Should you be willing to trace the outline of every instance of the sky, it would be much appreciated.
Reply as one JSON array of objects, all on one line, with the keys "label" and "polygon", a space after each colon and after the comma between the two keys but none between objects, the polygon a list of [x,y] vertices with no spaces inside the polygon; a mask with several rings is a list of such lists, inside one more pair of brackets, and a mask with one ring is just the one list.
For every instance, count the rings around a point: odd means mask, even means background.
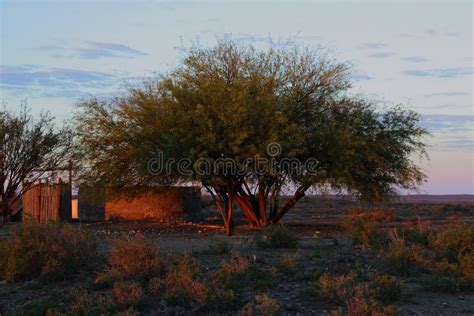
[{"label": "sky", "polygon": [[230,37],[238,42],[264,48],[276,41],[291,38],[305,45],[325,47],[337,60],[351,63],[354,83],[351,94],[364,96],[378,101],[381,109],[391,104],[401,104],[420,113],[422,117],[421,124],[431,133],[427,138],[429,159],[416,160],[428,175],[427,183],[420,187],[419,194],[474,194],[473,21],[474,10],[472,1],[287,1],[96,1],[4,1],[0,0],[0,98],[7,108],[14,110],[25,99],[35,115],[43,111],[49,111],[60,121],[71,118],[78,100],[91,95],[105,98],[124,93],[126,84],[166,71],[178,64],[181,56],[180,47],[188,47],[197,40],[201,45],[211,45],[224,36]]}]

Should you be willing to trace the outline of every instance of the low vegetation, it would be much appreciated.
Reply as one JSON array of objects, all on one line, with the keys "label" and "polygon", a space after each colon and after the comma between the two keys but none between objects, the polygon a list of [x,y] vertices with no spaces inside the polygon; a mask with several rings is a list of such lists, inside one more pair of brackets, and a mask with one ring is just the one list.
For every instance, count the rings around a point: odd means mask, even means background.
[{"label": "low vegetation", "polygon": [[97,256],[96,245],[95,241],[89,233],[76,229],[69,225],[65,225],[51,224],[47,225],[25,224],[15,230],[12,235],[12,239],[0,239],[0,277],[8,281],[29,280],[40,276],[49,279],[62,279],[73,273],[77,273],[82,269],[88,269]]},{"label": "low vegetation", "polygon": [[427,290],[449,292],[471,291],[474,285],[472,264],[474,260],[474,228],[456,219],[449,226],[438,229],[430,228],[430,222],[415,221],[407,223],[402,227],[389,230],[381,228],[383,221],[378,217],[348,217],[343,222],[344,227],[351,233],[355,246],[365,249],[377,251],[380,257],[391,269],[393,273],[403,276],[419,276],[421,285]]},{"label": "low vegetation", "polygon": [[326,274],[322,275],[317,284],[317,290],[322,296],[332,300],[345,307],[349,315],[393,315],[398,311],[395,307],[389,304],[397,301],[401,298],[402,292],[402,287],[399,281],[390,276],[375,276],[370,280],[364,280],[352,273],[344,275],[336,276]]},{"label": "low vegetation", "polygon": [[[158,239],[147,229],[141,233],[111,234],[80,230],[70,225],[19,225],[8,238],[2,238],[1,276],[8,281],[5,288],[15,288],[0,301],[0,312],[6,299],[25,293],[26,299],[15,301],[16,315],[132,315],[147,314],[153,311],[164,314],[207,314],[258,315],[319,314],[366,316],[405,314],[406,302],[423,293],[437,298],[456,293],[456,297],[470,298],[474,280],[473,256],[474,230],[458,217],[451,218],[448,224],[441,226],[432,222],[414,219],[397,222],[397,217],[390,211],[379,209],[370,214],[353,209],[342,222],[347,231],[296,233],[291,227],[280,225],[271,226],[260,232],[230,239],[202,236],[193,242],[199,242],[203,248],[175,251],[175,246],[167,245],[161,234]],[[439,307],[434,302],[433,310]]]},{"label": "low vegetation", "polygon": [[296,234],[292,229],[287,226],[279,224],[281,225],[272,225],[268,227],[260,233],[257,234],[255,240],[257,248],[264,249],[271,248],[275,249],[280,248],[296,248],[298,245],[298,238]]}]

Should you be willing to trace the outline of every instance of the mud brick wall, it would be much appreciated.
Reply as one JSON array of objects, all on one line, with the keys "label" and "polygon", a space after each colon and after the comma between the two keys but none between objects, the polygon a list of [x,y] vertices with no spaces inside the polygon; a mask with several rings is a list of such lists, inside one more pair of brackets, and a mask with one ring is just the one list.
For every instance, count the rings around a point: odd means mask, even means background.
[{"label": "mud brick wall", "polygon": [[105,220],[134,221],[145,221],[170,220],[179,218],[186,214],[190,214],[199,212],[201,207],[201,198],[199,188],[191,187],[167,187],[165,188],[152,188],[143,193],[135,194],[132,196],[119,196],[115,195],[107,196],[105,200]]}]

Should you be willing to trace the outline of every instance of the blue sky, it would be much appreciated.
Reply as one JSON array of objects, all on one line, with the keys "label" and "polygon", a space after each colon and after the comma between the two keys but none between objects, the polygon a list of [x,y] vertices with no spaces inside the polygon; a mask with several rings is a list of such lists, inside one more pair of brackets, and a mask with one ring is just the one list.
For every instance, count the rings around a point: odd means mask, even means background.
[{"label": "blue sky", "polygon": [[428,183],[421,188],[421,193],[474,193],[474,161],[473,64],[473,1],[194,1],[186,2],[140,1],[0,1],[1,20],[0,39],[0,96],[9,108],[15,108],[25,98],[36,114],[45,109],[51,112],[60,120],[70,117],[78,98],[91,94],[106,97],[123,92],[124,82],[132,82],[168,69],[177,64],[180,54],[178,47],[187,46],[198,39],[204,45],[211,44],[219,37],[230,35],[237,41],[264,47],[271,41],[284,40],[290,37],[308,45],[324,45],[337,59],[352,63],[355,83],[351,92],[379,100],[382,108],[385,104],[401,103],[423,114],[423,124],[433,135],[427,139],[431,160],[421,162],[429,176]]}]

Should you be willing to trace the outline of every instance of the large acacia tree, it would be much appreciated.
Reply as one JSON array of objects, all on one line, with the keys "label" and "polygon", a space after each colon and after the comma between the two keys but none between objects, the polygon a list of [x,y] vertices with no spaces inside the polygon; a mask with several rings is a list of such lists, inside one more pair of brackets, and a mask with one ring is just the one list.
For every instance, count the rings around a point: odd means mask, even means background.
[{"label": "large acacia tree", "polygon": [[[127,188],[153,184],[171,184],[183,181],[198,181],[212,195],[223,218],[227,233],[231,234],[234,205],[238,206],[251,226],[260,226],[278,222],[308,190],[315,187],[355,194],[364,199],[379,199],[391,195],[398,189],[413,189],[424,179],[424,175],[411,159],[417,154],[424,153],[424,145],[420,139],[426,132],[417,125],[419,118],[417,114],[398,106],[382,110],[373,102],[349,95],[348,90],[351,86],[349,66],[330,59],[323,52],[290,44],[259,50],[251,46],[242,46],[225,39],[211,48],[194,47],[187,51],[180,65],[170,72],[142,85],[131,87],[127,96],[108,102],[91,99],[82,101],[77,118],[78,134],[88,175],[113,187]],[[158,173],[150,169],[150,161],[158,161],[162,162],[181,161],[185,163],[169,164]],[[280,198],[283,188],[291,193],[291,197],[281,206]],[[183,166],[191,167],[194,172],[183,172]]]}]

